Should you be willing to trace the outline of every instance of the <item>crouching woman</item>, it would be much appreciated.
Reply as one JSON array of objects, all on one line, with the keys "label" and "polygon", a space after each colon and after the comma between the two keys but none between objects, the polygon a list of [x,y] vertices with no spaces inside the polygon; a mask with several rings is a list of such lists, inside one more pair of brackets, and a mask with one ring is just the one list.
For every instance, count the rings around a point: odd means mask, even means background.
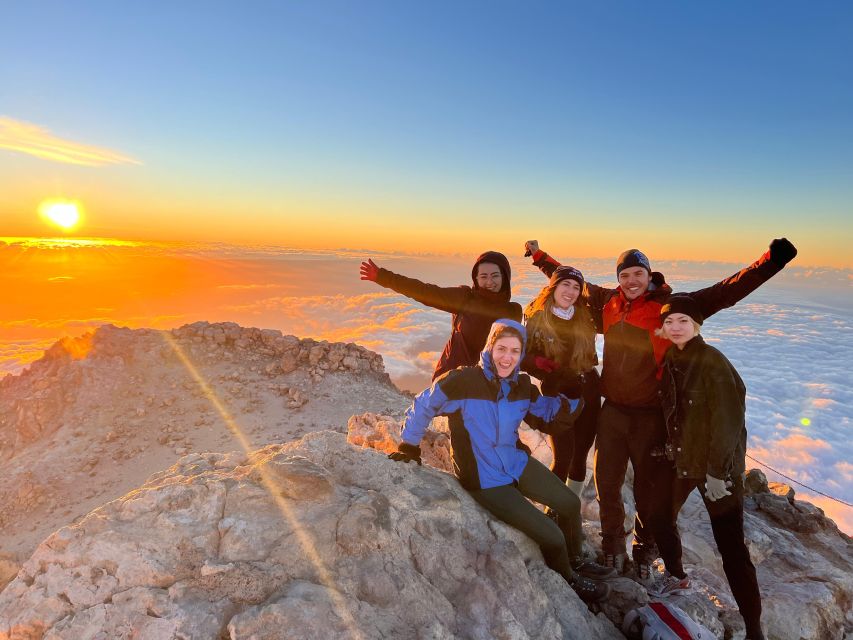
[{"label": "crouching woman", "polygon": [[654,535],[667,571],[659,592],[664,595],[690,587],[682,565],[682,547],[677,527],[672,526],[680,509],[693,489],[698,487],[710,517],[713,535],[721,556],[727,580],[745,623],[747,640],[764,640],[760,624],[761,602],[755,569],[744,540],[743,519],[743,476],[745,469],[746,431],[745,424],[745,385],[736,370],[721,352],[705,343],[699,332],[703,319],[699,306],[692,297],[680,294],[672,296],[661,309],[662,327],[660,333],[674,344],[665,357],[662,382],[662,398],[667,427],[669,457],[674,460],[675,478],[672,487],[672,511],[659,513],[655,519]]},{"label": "crouching woman", "polygon": [[[433,418],[438,415],[448,415],[455,475],[477,502],[498,518],[526,534],[539,545],[547,565],[562,575],[585,602],[597,602],[607,597],[610,586],[598,580],[612,576],[614,571],[583,560],[580,499],[555,475],[520,446],[519,427],[522,420],[532,427],[549,434],[570,428],[583,406],[582,400],[542,396],[527,375],[519,372],[519,363],[525,349],[526,333],[522,324],[502,318],[493,324],[478,366],[457,368],[436,379],[431,387],[417,396],[405,417],[398,451],[388,456],[398,462],[420,461],[419,443]],[[526,497],[548,506],[558,515],[557,524],[532,505]]]}]

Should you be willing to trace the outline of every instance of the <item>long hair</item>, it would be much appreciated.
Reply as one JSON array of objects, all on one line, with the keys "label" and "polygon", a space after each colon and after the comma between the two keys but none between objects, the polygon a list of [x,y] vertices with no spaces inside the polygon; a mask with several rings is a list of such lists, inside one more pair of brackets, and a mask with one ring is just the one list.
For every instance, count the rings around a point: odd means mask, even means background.
[{"label": "long hair", "polygon": [[535,299],[528,304],[524,312],[525,321],[528,328],[528,351],[541,351],[547,357],[574,371],[580,372],[587,371],[595,365],[595,340],[596,330],[588,304],[588,289],[585,283],[580,294],[574,304],[574,315],[569,322],[569,334],[557,330],[557,320],[552,311],[554,304],[553,294],[558,283],[546,285]]}]

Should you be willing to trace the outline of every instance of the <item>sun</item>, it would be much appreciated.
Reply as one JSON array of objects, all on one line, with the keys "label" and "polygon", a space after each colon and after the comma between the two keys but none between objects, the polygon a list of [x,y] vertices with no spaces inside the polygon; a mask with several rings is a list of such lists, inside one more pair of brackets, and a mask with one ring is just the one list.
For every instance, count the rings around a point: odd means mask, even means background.
[{"label": "sun", "polygon": [[81,220],[81,207],[79,203],[75,201],[55,200],[46,200],[39,205],[39,213],[46,222],[59,227],[65,231],[71,231],[79,225]]}]

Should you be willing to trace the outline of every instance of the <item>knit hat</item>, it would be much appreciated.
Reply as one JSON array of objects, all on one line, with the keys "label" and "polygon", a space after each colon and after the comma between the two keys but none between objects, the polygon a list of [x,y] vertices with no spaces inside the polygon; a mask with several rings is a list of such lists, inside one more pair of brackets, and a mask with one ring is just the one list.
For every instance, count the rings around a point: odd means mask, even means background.
[{"label": "knit hat", "polygon": [[573,280],[577,282],[582,289],[584,285],[584,278],[582,273],[577,269],[571,266],[564,265],[557,268],[553,273],[549,281],[549,286],[556,286],[557,283],[564,280]]},{"label": "knit hat", "polygon": [[649,260],[646,255],[637,249],[628,249],[621,254],[617,260],[616,272],[618,277],[619,273],[626,268],[637,267],[643,267],[651,274],[651,269]]},{"label": "knit hat", "polygon": [[703,324],[704,318],[697,302],[690,296],[686,294],[677,294],[670,297],[667,302],[661,307],[660,316],[661,322],[672,313],[678,313],[686,315],[695,321],[699,325]]}]

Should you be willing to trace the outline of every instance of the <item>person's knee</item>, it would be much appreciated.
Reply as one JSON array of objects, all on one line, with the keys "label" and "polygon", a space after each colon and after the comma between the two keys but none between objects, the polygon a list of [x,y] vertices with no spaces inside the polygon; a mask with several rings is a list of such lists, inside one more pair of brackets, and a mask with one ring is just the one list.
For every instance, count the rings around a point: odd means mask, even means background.
[{"label": "person's knee", "polygon": [[580,499],[576,494],[567,488],[567,491],[563,492],[562,493],[559,500],[554,503],[551,507],[559,516],[572,517],[576,517],[580,512]]}]

